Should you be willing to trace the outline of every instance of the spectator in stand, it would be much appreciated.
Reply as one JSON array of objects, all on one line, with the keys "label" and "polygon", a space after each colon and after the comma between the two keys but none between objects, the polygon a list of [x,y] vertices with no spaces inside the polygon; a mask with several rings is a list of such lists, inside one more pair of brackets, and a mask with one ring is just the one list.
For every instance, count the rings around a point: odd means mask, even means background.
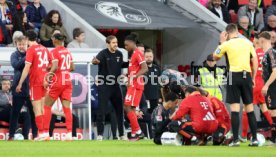
[{"label": "spectator in stand", "polygon": [[73,38],[74,40],[69,43],[67,47],[68,48],[89,48],[89,47],[85,42],[84,44],[85,38],[85,32],[80,28],[75,28],[73,31]]},{"label": "spectator in stand", "polygon": [[276,0],[272,0],[272,5],[271,6],[267,8],[265,16],[265,23],[267,24],[269,16],[274,15],[276,15]]},{"label": "spectator in stand", "polygon": [[230,16],[228,11],[226,7],[222,4],[222,0],[210,0],[209,7],[208,7],[211,12],[212,12],[222,20],[227,23],[230,23]]},{"label": "spectator in stand", "polygon": [[238,12],[238,17],[241,18],[243,16],[247,16],[249,19],[251,25],[254,26],[255,31],[260,32],[263,28],[264,26],[263,11],[261,8],[258,8],[258,4],[257,0],[249,0],[249,1],[248,5],[246,5],[240,8]]},{"label": "spectator in stand", "polygon": [[14,31],[17,30],[18,30],[18,21],[16,9],[12,2],[4,0],[0,0],[0,23],[1,27],[0,36],[0,44],[4,44],[6,45],[11,43],[11,37]]},{"label": "spectator in stand", "polygon": [[51,40],[52,34],[54,29],[59,29],[64,36],[66,36],[65,45],[67,45],[68,41],[68,35],[63,25],[61,17],[59,11],[55,10],[51,10],[47,15],[45,18],[44,22],[41,27],[40,32],[40,34],[41,44],[47,47],[50,47],[52,42]]},{"label": "spectator in stand", "polygon": [[27,6],[31,4],[29,1],[25,0],[19,0],[15,3],[13,3],[17,5],[16,6],[17,13],[21,12],[25,12],[25,11],[27,7]]},{"label": "spectator in stand", "polygon": [[[0,89],[0,120],[4,121],[8,123],[10,122],[10,116],[13,110],[14,110],[12,98],[12,95],[10,91],[11,86],[11,82],[9,80],[5,80],[5,79],[1,81],[2,89],[1,91]],[[23,108],[18,112],[19,116],[19,123],[22,123],[23,125],[23,131],[22,133],[24,137],[24,139],[28,139],[29,130],[31,125],[30,116],[28,110],[24,105]],[[15,125],[14,125],[16,128],[13,129],[17,129],[17,121]],[[13,139],[11,138],[10,138],[8,139]],[[14,133],[12,136],[13,137]]]},{"label": "spectator in stand", "polygon": [[247,16],[243,16],[239,18],[238,29],[240,34],[244,35],[244,36],[252,42],[254,41],[255,34],[254,29],[254,28],[251,24],[250,26],[249,19]]},{"label": "spectator in stand", "polygon": [[276,15],[270,15],[268,18],[268,22],[266,26],[262,29],[262,33],[264,31],[272,31],[276,32]]},{"label": "spectator in stand", "polygon": [[24,33],[23,34],[25,34],[25,32],[29,30],[30,29],[31,29],[33,28],[28,25],[27,17],[26,13],[22,12],[18,12],[19,24],[20,24],[19,27],[20,25],[19,30]]},{"label": "spectator in stand", "polygon": [[34,0],[32,4],[31,4],[27,7],[25,13],[26,11],[28,21],[28,25],[32,28],[38,33],[41,28],[42,22],[44,18],[45,18],[47,13],[45,7],[39,2],[42,0]]}]

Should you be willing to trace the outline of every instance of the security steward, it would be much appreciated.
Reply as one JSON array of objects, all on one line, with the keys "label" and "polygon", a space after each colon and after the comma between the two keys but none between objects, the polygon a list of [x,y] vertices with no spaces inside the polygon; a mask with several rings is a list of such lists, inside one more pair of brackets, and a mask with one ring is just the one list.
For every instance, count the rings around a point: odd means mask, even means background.
[{"label": "security steward", "polygon": [[[215,60],[219,60],[225,54],[228,65],[229,70],[227,84],[227,94],[226,103],[230,103],[231,115],[231,121],[233,136],[233,142],[228,145],[231,146],[239,146],[240,144],[238,136],[239,134],[239,127],[240,121],[239,117],[240,107],[240,98],[242,98],[243,103],[248,116],[248,120],[250,128],[252,135],[252,140],[249,146],[258,146],[258,143],[256,135],[257,126],[256,119],[252,102],[253,100],[253,90],[254,82],[257,70],[258,64],[256,53],[254,49],[253,44],[246,39],[238,38],[238,30],[236,24],[230,24],[226,26],[226,30],[220,34],[220,44],[213,55]],[[250,62],[252,62],[253,67],[251,71]],[[252,71],[252,76],[250,75]]]},{"label": "security steward", "polygon": [[216,97],[220,100],[224,99],[223,98],[222,91],[222,86],[224,75],[223,77],[224,71],[223,69],[216,66],[216,62],[213,58],[213,55],[211,54],[209,55],[208,55],[206,60],[204,63],[203,67],[199,69],[200,78],[201,78],[200,84],[203,89],[207,91],[208,91],[209,95],[215,96]]}]

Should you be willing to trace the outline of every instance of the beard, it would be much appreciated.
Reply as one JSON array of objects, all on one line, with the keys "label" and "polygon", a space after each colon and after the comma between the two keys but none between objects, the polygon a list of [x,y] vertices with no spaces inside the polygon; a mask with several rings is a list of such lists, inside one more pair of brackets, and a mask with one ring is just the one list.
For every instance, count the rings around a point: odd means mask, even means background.
[{"label": "beard", "polygon": [[147,66],[148,65],[150,65],[154,62],[152,61],[146,61]]}]

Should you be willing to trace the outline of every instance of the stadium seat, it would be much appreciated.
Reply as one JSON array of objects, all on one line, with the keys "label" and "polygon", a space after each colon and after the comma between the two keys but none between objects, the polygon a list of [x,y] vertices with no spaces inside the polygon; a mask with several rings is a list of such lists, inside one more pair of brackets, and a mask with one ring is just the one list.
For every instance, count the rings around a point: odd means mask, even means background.
[{"label": "stadium seat", "polygon": [[237,23],[238,21],[238,15],[235,13],[230,13],[231,22],[233,23]]}]

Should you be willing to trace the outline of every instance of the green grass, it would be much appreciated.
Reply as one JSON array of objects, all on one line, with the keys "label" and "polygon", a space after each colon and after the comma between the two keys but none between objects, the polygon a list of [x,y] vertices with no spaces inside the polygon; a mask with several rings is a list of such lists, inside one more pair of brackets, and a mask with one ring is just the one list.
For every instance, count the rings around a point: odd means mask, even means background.
[{"label": "green grass", "polygon": [[0,157],[16,157],[18,156],[35,157],[45,156],[50,157],[59,157],[63,156],[70,157],[80,157],[85,156],[98,157],[130,157],[134,156],[139,157],[174,157],[172,156],[181,157],[232,157],[276,157],[276,147],[249,147],[245,144],[239,147],[231,148],[233,147],[219,146],[175,146],[158,146],[154,145],[151,141],[143,141],[134,142],[122,141],[81,141],[65,142],[57,141],[43,142],[21,141],[14,141],[10,142],[4,141],[0,141]]}]

